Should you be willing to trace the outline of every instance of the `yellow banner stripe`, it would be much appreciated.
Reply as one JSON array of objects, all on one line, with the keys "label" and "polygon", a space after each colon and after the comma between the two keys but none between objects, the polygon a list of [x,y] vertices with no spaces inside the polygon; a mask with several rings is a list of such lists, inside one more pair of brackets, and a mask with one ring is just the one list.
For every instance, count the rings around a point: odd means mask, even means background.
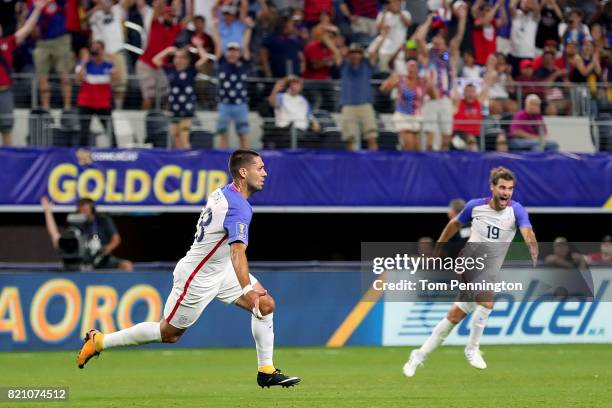
[{"label": "yellow banner stripe", "polygon": [[[371,288],[364,295],[333,334],[326,344],[327,347],[342,347],[358,327],[378,301],[382,295],[382,291],[378,291]],[[385,276],[383,273],[380,277],[381,280],[385,281]],[[368,299],[367,301],[363,299]]]},{"label": "yellow banner stripe", "polygon": [[605,203],[603,207],[605,208],[612,209],[612,194],[606,203]]}]

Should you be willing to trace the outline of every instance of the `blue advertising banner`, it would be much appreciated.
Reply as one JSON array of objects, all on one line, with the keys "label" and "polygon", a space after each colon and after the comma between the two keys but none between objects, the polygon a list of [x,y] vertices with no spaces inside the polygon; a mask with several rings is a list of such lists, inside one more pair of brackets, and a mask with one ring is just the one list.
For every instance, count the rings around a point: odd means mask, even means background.
[{"label": "blue advertising banner", "polygon": [[[165,299],[172,285],[171,272],[108,273],[21,273],[0,273],[0,351],[79,349],[85,331],[95,327],[106,333],[129,327],[142,321],[159,321],[163,312]],[[274,313],[275,343],[282,346],[320,346],[326,343],[360,299],[360,285],[359,272],[326,271],[322,272],[263,272],[255,274],[275,299],[277,307]],[[188,330],[179,343],[178,347],[251,347],[254,343],[251,335],[250,314],[237,307],[213,301],[206,309],[198,321]],[[348,344],[382,344],[382,314],[372,324],[368,324],[367,331],[356,335]]]},{"label": "blue advertising banner", "polygon": [[[488,173],[493,167],[503,165],[514,171],[518,177],[515,199],[530,207],[612,207],[612,155],[604,153],[590,155],[549,153],[512,154],[449,152],[414,152],[266,151],[263,155],[268,173],[265,190],[252,197],[252,203],[257,206],[395,206],[399,207],[422,206],[446,206],[451,199],[461,197],[466,199],[488,195]],[[211,191],[230,182],[227,166],[229,151],[183,151],[135,149],[131,150],[89,149],[29,149],[1,148],[0,153],[0,206],[37,205],[44,194],[59,204],[74,204],[78,197],[90,197],[99,204],[111,207],[137,207],[164,206],[177,208],[203,205]]]}]

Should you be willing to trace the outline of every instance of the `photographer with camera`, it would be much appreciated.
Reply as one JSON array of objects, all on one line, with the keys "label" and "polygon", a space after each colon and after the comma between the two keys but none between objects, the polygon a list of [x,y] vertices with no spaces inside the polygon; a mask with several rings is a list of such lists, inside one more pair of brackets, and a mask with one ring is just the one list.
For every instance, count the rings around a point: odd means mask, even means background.
[{"label": "photographer with camera", "polygon": [[121,244],[121,238],[110,216],[97,214],[93,200],[86,198],[82,198],[77,201],[77,212],[68,216],[68,227],[60,233],[54,218],[52,210],[52,204],[47,197],[41,197],[41,203],[45,216],[46,227],[52,242],[53,246],[62,259],[66,268],[71,270],[106,269],[117,269],[125,271],[133,271],[133,265],[130,261],[114,257],[111,253]]}]

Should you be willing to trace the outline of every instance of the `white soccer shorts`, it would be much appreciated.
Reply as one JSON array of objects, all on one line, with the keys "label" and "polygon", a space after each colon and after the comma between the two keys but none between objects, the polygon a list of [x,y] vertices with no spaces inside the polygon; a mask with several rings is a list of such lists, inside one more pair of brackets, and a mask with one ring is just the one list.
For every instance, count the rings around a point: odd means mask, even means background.
[{"label": "white soccer shorts", "polygon": [[[176,328],[185,329],[195,323],[206,307],[215,297],[227,304],[234,303],[242,294],[242,289],[237,279],[232,263],[228,262],[227,266],[220,272],[212,272],[204,267],[196,271],[198,264],[185,262],[181,260],[177,264],[173,273],[174,279],[173,287],[165,303],[164,314],[166,321]],[[251,274],[250,279],[252,286],[259,281]]]}]

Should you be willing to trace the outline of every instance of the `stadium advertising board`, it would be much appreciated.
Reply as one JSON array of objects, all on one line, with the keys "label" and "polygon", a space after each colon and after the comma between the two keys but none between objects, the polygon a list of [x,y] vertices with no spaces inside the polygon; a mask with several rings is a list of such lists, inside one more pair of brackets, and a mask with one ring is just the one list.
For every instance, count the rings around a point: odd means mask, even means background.
[{"label": "stadium advertising board", "polygon": [[[514,198],[529,207],[599,207],[612,206],[612,156],[604,154],[589,155],[536,153],[522,155],[486,153],[426,153],[369,152],[365,153],[309,151],[270,152],[263,154],[268,174],[265,190],[252,198],[254,206],[300,206],[352,207],[356,206],[425,207],[445,206],[455,197],[478,197],[488,194],[488,172],[493,166],[503,165],[513,170],[520,181]],[[46,195],[59,205],[73,205],[79,197],[86,196],[111,209],[125,207],[145,209],[172,206],[173,211],[203,205],[211,191],[231,180],[227,171],[228,151],[115,150],[93,149],[23,149],[1,148],[0,153],[0,206],[30,206],[39,204],[41,196]],[[336,182],[340,180],[359,180],[359,189],[351,182]],[[481,179],[482,183],[462,182]],[[603,188],[585,188],[586,185],[599,186]]]},{"label": "stadium advertising board", "polygon": [[[26,273],[0,274],[0,351],[78,349],[84,332],[93,327],[109,332],[129,327],[139,322],[159,320],[162,314],[165,298],[171,286],[172,276],[168,273],[76,273],[59,275],[52,273]],[[276,331],[276,343],[282,346],[417,345],[427,337],[439,319],[445,315],[449,304],[442,302],[385,302],[383,298],[376,302],[363,302],[359,272],[326,271],[322,272],[262,272],[260,276],[281,307],[275,311]],[[612,284],[608,281],[597,282],[598,291],[593,302],[549,302],[516,300],[507,296],[496,304],[482,340],[482,344],[571,343],[612,343],[612,303],[603,299],[612,295]],[[179,347],[251,347],[250,316],[237,308],[214,301],[199,320],[181,339]],[[447,344],[464,344],[469,332],[469,317],[448,336]],[[146,347],[166,347],[161,344]]]}]

